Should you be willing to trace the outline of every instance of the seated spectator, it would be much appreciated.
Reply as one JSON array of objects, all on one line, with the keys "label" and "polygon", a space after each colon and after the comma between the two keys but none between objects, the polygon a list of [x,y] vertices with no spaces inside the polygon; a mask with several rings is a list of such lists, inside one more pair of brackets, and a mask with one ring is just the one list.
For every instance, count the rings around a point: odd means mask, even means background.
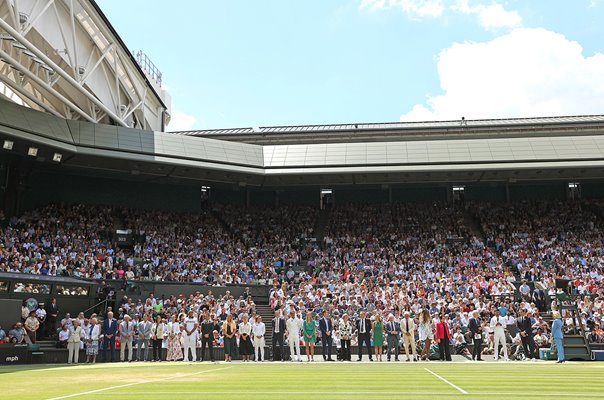
[{"label": "seated spectator", "polygon": [[17,322],[13,327],[8,333],[8,339],[9,343],[17,344],[21,344],[26,342],[25,339],[26,341],[27,334],[21,322]]},{"label": "seated spectator", "polygon": [[68,341],[70,334],[67,324],[63,324],[58,334],[58,337],[57,348],[67,348]]}]

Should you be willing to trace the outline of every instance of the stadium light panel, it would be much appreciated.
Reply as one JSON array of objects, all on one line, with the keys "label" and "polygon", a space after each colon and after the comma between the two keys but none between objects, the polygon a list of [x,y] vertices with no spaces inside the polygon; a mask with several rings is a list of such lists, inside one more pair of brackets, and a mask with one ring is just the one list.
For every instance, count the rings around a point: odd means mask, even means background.
[{"label": "stadium light panel", "polygon": [[30,147],[28,150],[28,155],[34,157],[36,157],[38,153],[38,148],[34,147]]},{"label": "stadium light panel", "polygon": [[59,163],[61,162],[62,158],[62,154],[58,153],[54,153],[53,157],[53,161]]},{"label": "stadium light panel", "polygon": [[5,140],[3,144],[3,148],[6,150],[12,150],[14,145],[14,142],[9,140]]}]

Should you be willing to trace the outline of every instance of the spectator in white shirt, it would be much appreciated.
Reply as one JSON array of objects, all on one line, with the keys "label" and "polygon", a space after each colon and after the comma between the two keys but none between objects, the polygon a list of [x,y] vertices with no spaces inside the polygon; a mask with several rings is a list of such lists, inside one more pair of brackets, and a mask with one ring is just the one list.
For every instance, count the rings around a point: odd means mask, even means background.
[{"label": "spectator in white shirt", "polygon": [[294,310],[292,310],[289,317],[286,322],[286,328],[287,334],[290,350],[290,356],[292,361],[296,361],[300,362],[302,361],[300,353],[300,336],[301,324],[299,319],[298,319]]},{"label": "spectator in white shirt", "polygon": [[266,328],[265,330],[265,325],[262,321],[262,317],[258,314],[255,319],[255,323],[253,326],[254,344],[254,348],[255,358],[256,362],[260,361],[264,361],[264,355],[265,339],[264,339]]},{"label": "spectator in white shirt", "polygon": [[67,325],[65,324],[66,325],[62,325],[62,327],[58,335],[58,345],[56,345],[60,348],[66,348],[68,343],[69,335],[70,334]]},{"label": "spectator in white shirt", "polygon": [[242,356],[243,362],[249,362],[252,354],[254,350],[251,337],[252,335],[252,325],[249,321],[247,312],[242,315],[242,321],[239,325],[239,332],[240,336],[239,343],[239,354]]},{"label": "spectator in white shirt", "polygon": [[197,358],[196,355],[196,346],[198,334],[198,319],[194,315],[193,310],[190,310],[187,317],[185,318],[181,327],[182,333],[184,340],[184,361],[187,362],[189,361],[189,349],[192,355],[192,361],[195,362]]},{"label": "spectator in white shirt", "polygon": [[507,318],[500,315],[499,309],[495,309],[495,315],[491,318],[490,325],[491,330],[494,332],[493,347],[494,345],[494,359],[498,361],[500,352],[499,348],[500,344],[503,348],[504,360],[509,362],[506,340],[505,330],[507,326]]}]

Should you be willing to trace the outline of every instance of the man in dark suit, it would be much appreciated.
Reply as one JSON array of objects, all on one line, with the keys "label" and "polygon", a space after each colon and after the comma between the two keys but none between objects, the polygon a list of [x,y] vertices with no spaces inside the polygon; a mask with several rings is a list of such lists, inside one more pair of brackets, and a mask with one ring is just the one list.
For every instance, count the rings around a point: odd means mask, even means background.
[{"label": "man in dark suit", "polygon": [[472,360],[482,361],[481,356],[483,340],[483,333],[482,322],[478,311],[473,311],[473,317],[469,321],[468,328],[472,335],[473,343]]},{"label": "man in dark suit", "polygon": [[[272,345],[273,361],[285,361],[284,333],[286,329],[285,319],[280,316],[280,311],[276,311],[275,316],[272,321],[272,328],[273,334],[272,341]],[[279,345],[279,351],[277,354],[277,348]]]},{"label": "man in dark suit", "polygon": [[56,298],[52,298],[50,302],[45,306],[46,316],[45,326],[44,333],[46,337],[53,337],[56,333],[56,322],[58,317],[59,311]]},{"label": "man in dark suit", "polygon": [[545,292],[544,290],[540,288],[536,288],[533,292],[533,301],[541,313],[546,311],[546,298]]},{"label": "man in dark suit", "polygon": [[520,309],[520,316],[517,320],[517,327],[519,331],[525,355],[528,358],[537,358],[535,352],[535,345],[533,337],[532,322],[530,317],[525,309]]},{"label": "man in dark suit", "polygon": [[205,351],[206,345],[209,349],[210,359],[214,363],[213,342],[214,338],[213,336],[214,326],[214,322],[210,317],[208,309],[204,309],[202,318],[200,322],[201,328],[201,354],[200,361],[204,362],[205,356]]},{"label": "man in dark suit", "polygon": [[358,361],[362,361],[362,348],[365,343],[370,361],[373,361],[371,344],[370,340],[372,327],[370,319],[366,317],[366,312],[361,310],[360,317],[356,323],[356,327],[358,338]]},{"label": "man in dark suit", "polygon": [[110,349],[110,361],[113,362],[115,357],[115,337],[117,333],[118,329],[118,325],[117,320],[113,318],[113,312],[108,312],[107,317],[103,322],[102,327],[103,340],[103,344],[102,361],[107,361],[107,350]]},{"label": "man in dark suit", "polygon": [[321,334],[322,346],[323,357],[325,361],[334,361],[331,355],[333,340],[332,334],[333,332],[333,326],[332,321],[329,315],[327,310],[323,310],[323,317],[319,322],[319,326]]}]

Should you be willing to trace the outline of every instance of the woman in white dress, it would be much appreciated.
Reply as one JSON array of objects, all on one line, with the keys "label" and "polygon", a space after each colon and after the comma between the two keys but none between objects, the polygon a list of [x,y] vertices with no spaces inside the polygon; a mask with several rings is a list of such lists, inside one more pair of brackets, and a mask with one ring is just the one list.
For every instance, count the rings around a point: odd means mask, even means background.
[{"label": "woman in white dress", "polygon": [[98,354],[99,344],[99,339],[101,332],[101,325],[98,321],[96,317],[91,318],[89,326],[84,330],[84,339],[86,343],[86,347],[87,363],[95,363]]},{"label": "woman in white dress", "polygon": [[171,321],[168,325],[168,347],[166,361],[175,361],[179,360],[183,358],[183,354],[180,341],[180,323],[176,319],[176,315],[172,315]]},{"label": "woman in white dress", "polygon": [[432,318],[428,309],[423,309],[419,316],[419,326],[418,330],[419,336],[420,341],[424,341],[424,348],[420,356],[422,360],[429,360],[430,354],[430,348],[432,341],[434,338]]}]

